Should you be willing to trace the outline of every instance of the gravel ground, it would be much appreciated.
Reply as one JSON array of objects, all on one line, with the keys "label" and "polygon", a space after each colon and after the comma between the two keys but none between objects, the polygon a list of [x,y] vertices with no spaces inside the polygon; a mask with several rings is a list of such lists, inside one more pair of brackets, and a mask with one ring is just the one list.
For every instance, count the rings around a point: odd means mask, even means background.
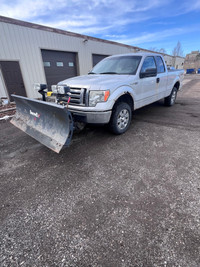
[{"label": "gravel ground", "polygon": [[176,105],[170,108],[164,107],[162,101],[148,106],[135,112],[131,126],[128,132],[121,136],[112,136],[105,127],[89,127],[81,133],[74,136],[72,145],[58,154],[51,151],[7,122],[0,122],[0,262],[0,266],[107,266],[156,266],[175,266],[192,267],[200,266],[200,107],[200,75],[187,75],[184,83],[183,90],[179,93]]}]

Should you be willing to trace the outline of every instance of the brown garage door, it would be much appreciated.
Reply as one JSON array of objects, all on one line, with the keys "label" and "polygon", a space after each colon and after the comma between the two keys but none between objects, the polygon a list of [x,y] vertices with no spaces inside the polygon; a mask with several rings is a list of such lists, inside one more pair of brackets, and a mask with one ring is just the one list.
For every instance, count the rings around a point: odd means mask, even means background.
[{"label": "brown garage door", "polygon": [[92,55],[93,63],[93,67],[99,62],[103,59],[107,57],[108,57],[108,55],[104,55],[94,54]]},{"label": "brown garage door", "polygon": [[50,90],[50,86],[68,78],[72,77],[77,76],[77,66],[76,62],[77,54],[72,52],[66,52],[47,50],[42,50],[42,55],[44,67],[47,83]]},{"label": "brown garage door", "polygon": [[0,65],[1,71],[3,75],[4,80],[8,93],[10,100],[10,101],[14,101],[12,97],[11,98],[11,94],[15,94],[23,96],[26,96],[26,92],[24,84],[20,67],[18,61],[0,61]]}]

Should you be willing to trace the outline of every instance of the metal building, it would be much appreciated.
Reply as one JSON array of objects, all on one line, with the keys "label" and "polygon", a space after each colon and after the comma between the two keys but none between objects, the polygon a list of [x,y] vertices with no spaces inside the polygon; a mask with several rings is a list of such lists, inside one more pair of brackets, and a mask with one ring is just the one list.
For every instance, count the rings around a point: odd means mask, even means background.
[{"label": "metal building", "polygon": [[[21,95],[35,98],[39,97],[38,93],[33,88],[33,84],[37,82],[40,83],[47,83],[49,86],[67,78],[79,75],[87,74],[92,68],[96,64],[102,59],[109,55],[142,51],[149,51],[140,48],[110,41],[61,30],[35,24],[0,16],[0,97],[7,96],[12,102],[11,94],[14,93]],[[167,65],[171,65],[174,60],[172,56],[164,55]],[[176,61],[175,65],[181,68],[185,58],[181,58],[180,62]]]}]

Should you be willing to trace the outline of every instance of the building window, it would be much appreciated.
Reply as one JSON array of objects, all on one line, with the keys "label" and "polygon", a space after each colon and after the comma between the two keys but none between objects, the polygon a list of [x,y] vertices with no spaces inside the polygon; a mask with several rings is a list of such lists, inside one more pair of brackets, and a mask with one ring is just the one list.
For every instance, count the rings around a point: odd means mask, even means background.
[{"label": "building window", "polygon": [[63,62],[56,62],[57,67],[63,67],[64,66]]},{"label": "building window", "polygon": [[46,67],[50,67],[51,66],[50,62],[43,62],[45,68]]}]

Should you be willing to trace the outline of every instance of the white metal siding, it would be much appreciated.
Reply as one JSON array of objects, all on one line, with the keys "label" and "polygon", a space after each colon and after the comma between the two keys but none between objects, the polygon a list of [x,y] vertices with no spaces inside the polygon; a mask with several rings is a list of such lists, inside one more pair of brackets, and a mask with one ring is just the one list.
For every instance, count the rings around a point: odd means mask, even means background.
[{"label": "white metal siding", "polygon": [[175,68],[177,66],[178,69],[183,69],[183,65],[184,61],[181,57],[176,57],[175,60]]},{"label": "white metal siding", "polygon": [[0,69],[0,97],[8,97],[4,82],[3,77],[3,75]]}]

